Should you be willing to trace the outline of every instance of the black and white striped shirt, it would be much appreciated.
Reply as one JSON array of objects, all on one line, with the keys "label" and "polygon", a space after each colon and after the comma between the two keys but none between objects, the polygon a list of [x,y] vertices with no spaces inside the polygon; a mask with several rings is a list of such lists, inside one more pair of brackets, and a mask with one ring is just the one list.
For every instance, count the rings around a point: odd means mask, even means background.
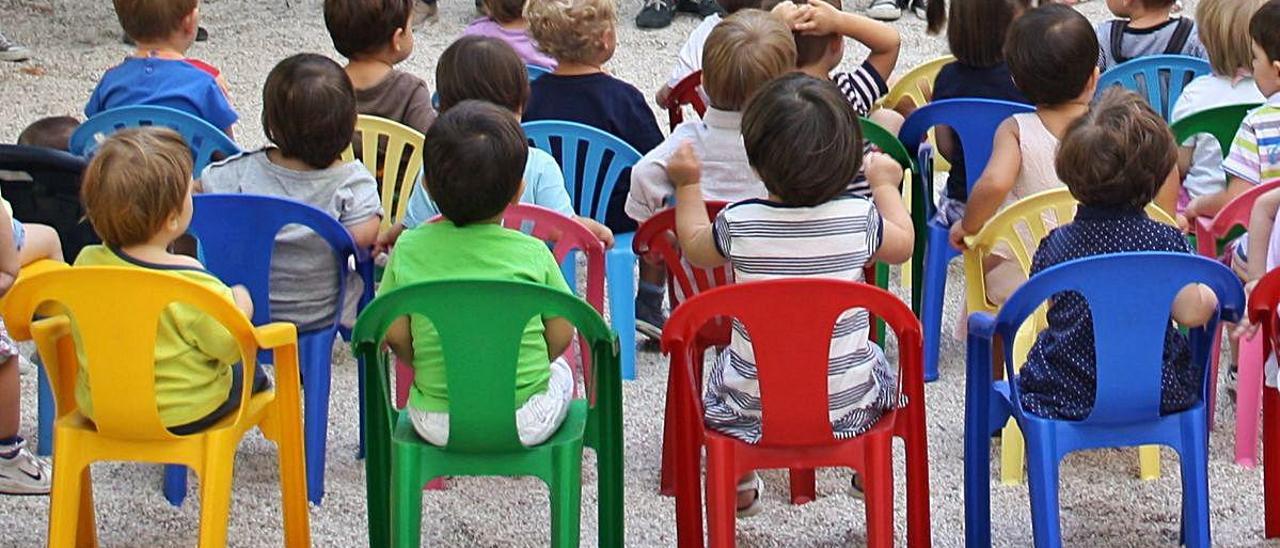
[{"label": "black and white striped shirt", "polygon": [[[866,117],[874,107],[875,103],[888,92],[887,84],[870,63],[865,62],[852,72],[840,72],[832,74],[831,78],[847,101],[852,105],[859,116]],[[861,170],[848,189],[858,196],[871,197],[871,192],[869,184]],[[864,142],[864,155],[872,151],[873,147],[869,142]]]}]

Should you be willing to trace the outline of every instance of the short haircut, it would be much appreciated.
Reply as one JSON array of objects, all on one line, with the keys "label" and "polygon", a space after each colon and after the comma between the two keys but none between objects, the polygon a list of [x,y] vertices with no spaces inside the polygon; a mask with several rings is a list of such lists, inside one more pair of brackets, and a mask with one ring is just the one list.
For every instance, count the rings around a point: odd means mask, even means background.
[{"label": "short haircut", "polygon": [[1248,27],[1252,16],[1262,4],[1263,0],[1200,0],[1196,10],[1196,25],[1199,37],[1207,52],[1209,61],[1214,73],[1223,76],[1234,77],[1239,69],[1252,70],[1252,57],[1251,42],[1248,34],[1239,31]]},{"label": "short haircut", "polygon": [[743,9],[751,8],[762,9],[762,6],[760,0],[717,0],[717,4],[724,9],[727,14],[731,15]]},{"label": "short haircut", "polygon": [[177,30],[182,20],[194,11],[198,5],[198,0],[113,0],[115,10],[120,24],[127,36],[136,41],[146,41],[166,39]]},{"label": "short haircut", "polygon": [[930,0],[927,8],[928,30],[932,33],[938,33],[945,24],[949,49],[959,62],[969,66],[983,68],[996,66],[1004,60],[1003,48],[1010,27],[1019,14],[1030,8],[1030,0],[963,0],[953,1],[948,12],[945,0]]},{"label": "short haircut", "polygon": [[1249,29],[1249,36],[1266,54],[1270,62],[1280,61],[1280,0],[1270,0],[1260,7],[1250,20]]},{"label": "short haircut", "polygon": [[1118,208],[1141,209],[1151,202],[1177,162],[1177,147],[1168,125],[1140,95],[1118,87],[1110,88],[1091,110],[1072,124],[1061,142],[1055,161],[1055,170],[1075,198],[1085,205]]},{"label": "short haircut", "polygon": [[68,151],[70,138],[73,133],[80,125],[80,121],[74,117],[66,116],[54,116],[40,119],[30,125],[21,132],[17,140],[18,145],[33,146]]},{"label": "short haircut", "polygon": [[428,131],[423,151],[424,181],[426,189],[444,217],[460,227],[492,218],[500,214],[513,200],[520,188],[528,153],[527,140],[518,120],[508,112],[495,105],[481,101],[468,100],[456,105],[440,115]]},{"label": "short haircut", "polygon": [[702,83],[712,106],[718,109],[737,112],[742,110],[752,95],[765,83],[794,69],[796,65],[796,45],[786,25],[769,13],[755,9],[747,9],[731,15],[715,26],[704,44]]},{"label": "short haircut", "polygon": [[525,0],[483,0],[483,5],[490,18],[500,23],[505,23],[522,19]]},{"label": "short haircut", "polygon": [[790,73],[766,84],[748,103],[743,117],[742,132],[749,162],[768,190],[788,205],[813,206],[826,202],[845,191],[858,174],[863,158],[861,132],[857,113],[832,82],[815,79],[801,73]]},{"label": "short haircut", "polygon": [[617,7],[614,0],[529,0],[525,6],[524,13],[530,33],[544,52],[559,61],[576,62],[590,62],[601,53],[602,38],[615,24]]},{"label": "short haircut", "polygon": [[266,136],[285,156],[301,160],[313,168],[324,169],[332,165],[352,142],[357,114],[353,87],[345,71],[331,59],[317,54],[296,54],[278,63],[268,75],[264,89],[262,123]]},{"label": "short haircut", "polygon": [[497,38],[471,35],[462,37],[455,41],[444,51],[436,65],[436,80],[439,97],[439,110],[443,112],[466,100],[483,100],[503,107],[513,112],[521,111],[528,102],[530,91],[527,70],[523,61],[508,43]]},{"label": "short haircut", "polygon": [[408,28],[414,0],[324,0],[324,20],[335,49],[343,56],[349,59],[364,54],[377,52],[388,45],[398,30]]},{"label": "short haircut", "polygon": [[1028,11],[1016,20],[1010,28],[1004,49],[1005,57],[1016,85],[1033,104],[1059,104],[1079,97],[1084,91],[1095,71],[1099,50],[1098,40],[1094,29],[1087,19],[1073,8],[1056,3],[1042,6]]},{"label": "short haircut", "polygon": [[81,197],[90,223],[106,245],[117,248],[146,242],[156,235],[174,215],[180,213],[191,184],[193,168],[192,156],[187,144],[179,134],[171,129],[153,126],[121,130],[111,135],[101,144],[85,171],[81,188]]},{"label": "short haircut", "polygon": [[[838,34],[815,35],[798,32],[792,33],[796,51],[796,59],[795,66],[800,67],[805,67],[818,62],[823,58],[833,42],[843,40],[843,37]],[[841,0],[798,0],[796,4],[805,4],[815,1],[824,1],[837,10],[843,9]],[[762,5],[762,9],[770,11],[784,0],[765,0]]]}]

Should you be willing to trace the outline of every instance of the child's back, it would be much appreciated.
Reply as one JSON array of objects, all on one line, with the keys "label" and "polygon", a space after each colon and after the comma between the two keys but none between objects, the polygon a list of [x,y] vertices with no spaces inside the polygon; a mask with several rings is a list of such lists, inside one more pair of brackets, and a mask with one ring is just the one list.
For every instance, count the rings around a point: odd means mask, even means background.
[{"label": "child's back", "polygon": [[463,36],[485,36],[499,39],[509,44],[525,64],[553,70],[558,66],[556,60],[541,50],[531,36],[523,16],[524,0],[484,0],[483,5],[487,15],[471,22],[463,32]]},{"label": "child's back", "polygon": [[1127,61],[1146,56],[1164,54],[1177,54],[1206,59],[1207,55],[1196,31],[1196,22],[1186,17],[1169,17],[1176,0],[1130,0],[1122,3],[1107,3],[1114,15],[1121,18],[1105,21],[1097,25],[1096,32],[1099,47],[1098,68],[1105,71]]}]

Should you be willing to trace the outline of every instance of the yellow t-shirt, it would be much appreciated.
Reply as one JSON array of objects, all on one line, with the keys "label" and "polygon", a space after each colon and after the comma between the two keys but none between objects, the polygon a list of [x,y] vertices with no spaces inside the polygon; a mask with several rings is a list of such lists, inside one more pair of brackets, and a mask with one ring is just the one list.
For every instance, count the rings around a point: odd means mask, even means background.
[{"label": "yellow t-shirt", "polygon": [[[175,302],[161,315],[156,336],[155,365],[155,387],[159,417],[167,428],[194,422],[208,415],[227,399],[231,385],[231,365],[240,361],[241,355],[237,342],[221,324],[195,307]],[[85,247],[75,261],[75,266],[119,266],[161,271],[181,277],[223,294],[228,301],[233,301],[231,290],[217,278],[202,269],[147,263],[101,245]],[[76,399],[82,413],[89,418],[93,417],[92,401],[89,395],[90,378],[82,367],[77,378]]]}]

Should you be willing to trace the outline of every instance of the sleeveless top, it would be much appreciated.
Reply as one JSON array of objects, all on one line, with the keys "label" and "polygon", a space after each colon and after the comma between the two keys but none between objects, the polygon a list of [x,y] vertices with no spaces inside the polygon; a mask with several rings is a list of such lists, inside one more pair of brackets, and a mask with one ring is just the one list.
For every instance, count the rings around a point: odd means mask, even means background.
[{"label": "sleeveless top", "polygon": [[1056,173],[1054,162],[1059,142],[1058,138],[1047,129],[1037,114],[1033,112],[1012,115],[1019,128],[1019,143],[1021,154],[1021,166],[1014,185],[1005,199],[1004,208],[1023,198],[1039,192],[1064,186]]}]

